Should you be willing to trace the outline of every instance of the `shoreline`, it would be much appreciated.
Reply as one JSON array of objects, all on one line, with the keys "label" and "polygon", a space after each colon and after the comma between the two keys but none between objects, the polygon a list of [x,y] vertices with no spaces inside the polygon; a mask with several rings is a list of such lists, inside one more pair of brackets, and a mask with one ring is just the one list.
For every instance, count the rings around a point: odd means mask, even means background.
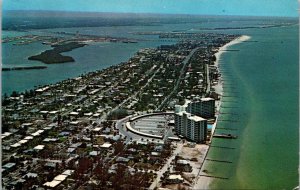
[{"label": "shoreline", "polygon": [[[19,122],[27,121],[21,125],[35,127],[40,130],[48,131],[43,138],[46,137],[52,138],[65,131],[65,130],[72,131],[71,138],[75,138],[77,142],[94,140],[88,136],[94,130],[98,135],[105,134],[103,141],[110,143],[109,147],[115,143],[122,143],[128,139],[133,140],[134,136],[130,137],[126,139],[120,136],[113,142],[106,139],[121,132],[115,129],[114,121],[114,117],[123,117],[129,113],[150,112],[158,105],[165,103],[164,96],[171,93],[179,87],[183,89],[189,89],[195,86],[192,82],[183,86],[178,86],[185,72],[185,64],[189,63],[191,66],[199,63],[189,61],[196,51],[200,42],[210,51],[200,51],[195,54],[199,59],[203,56],[212,58],[217,49],[225,43],[213,41],[217,39],[223,39],[227,42],[235,39],[238,35],[212,34],[202,34],[209,40],[205,42],[198,40],[192,43],[188,39],[173,45],[162,45],[156,48],[147,48],[141,49],[128,60],[102,70],[93,71],[79,77],[68,79],[64,81],[44,86],[38,86],[39,89],[21,94],[15,93],[10,97],[6,97],[3,108],[5,115],[8,119],[3,131],[16,134],[13,141],[9,138],[4,145],[6,151],[4,157],[6,165],[10,162],[11,154],[18,153],[41,143],[34,140],[32,143],[21,146],[34,138],[22,140],[23,136],[18,135],[18,131]],[[198,175],[209,145],[203,144],[201,148],[197,148],[189,154],[189,146],[183,155],[189,155],[187,162],[192,161],[192,165],[187,168],[189,172],[191,167],[195,169],[193,175],[183,175],[188,185],[183,183],[184,186],[189,186],[190,182]],[[154,165],[152,161],[146,163],[142,161],[137,162],[136,168],[148,170],[151,169],[159,172],[162,174],[172,169],[168,169],[177,153],[174,152],[170,158],[172,151],[162,156],[164,160],[160,160],[155,166],[149,168],[149,164]],[[203,67],[195,67],[194,73],[201,73],[205,74],[204,64],[214,64],[213,59],[206,59],[203,63]],[[70,143],[59,138],[60,150],[67,151]],[[10,185],[10,176],[17,176],[17,170],[13,170],[13,172],[6,175],[5,185]],[[128,150],[123,148],[119,150],[109,162],[113,161],[121,157],[120,153]],[[58,120],[49,128],[48,124],[60,115],[64,117],[64,121]],[[154,176],[150,175],[145,175],[147,183],[141,185],[147,187]],[[166,182],[160,176],[156,176],[158,180],[153,183],[155,187],[159,181]],[[44,155],[42,154],[37,156],[52,158],[56,158],[56,155]],[[88,152],[99,151],[98,147],[92,147]],[[26,105],[30,105],[34,112],[28,112]],[[46,105],[50,102],[52,107],[40,107],[40,104]],[[181,168],[177,168],[177,162],[172,162],[175,166],[175,170],[181,171]],[[146,94],[151,97],[161,97],[156,100],[142,95]],[[172,76],[171,81],[167,78],[167,82],[162,76]],[[18,107],[17,113],[20,114],[15,117],[14,107]],[[101,159],[106,159],[107,155],[97,155]],[[68,155],[60,160],[70,159],[73,156]],[[31,135],[32,131],[24,131],[25,135]],[[35,169],[39,169],[39,165],[29,165]],[[151,157],[150,152],[145,152],[145,157]],[[182,68],[174,67],[174,61],[178,66],[183,64]],[[200,79],[202,78],[200,74],[196,77],[201,85]],[[74,125],[78,125],[79,130],[74,129]],[[89,154],[83,155],[87,158],[93,155]],[[88,175],[92,178],[96,174],[92,173]],[[104,131],[106,127],[110,128],[109,132]],[[155,87],[143,88],[148,85]],[[42,120],[37,125],[36,120]],[[46,147],[46,149],[51,149],[56,147]],[[136,159],[132,153],[132,158],[127,159]],[[169,59],[171,54],[174,59]],[[189,93],[181,97],[186,96],[193,93]],[[195,155],[201,155],[200,159]],[[174,109],[172,108],[160,108],[163,109]],[[115,115],[111,113],[118,111]],[[208,74],[207,81],[210,81]],[[73,167],[77,170],[80,167]],[[77,138],[79,134],[82,138]],[[165,161],[168,155],[168,161]],[[88,177],[85,182],[88,183]],[[61,127],[55,128],[56,125]],[[121,183],[127,184],[125,181]],[[139,95],[143,96],[136,98]],[[54,134],[48,134],[50,132]]]},{"label": "shoreline", "polygon": [[214,86],[215,90],[215,92],[219,94],[221,96],[220,99],[221,100],[216,101],[216,110],[217,114],[215,123],[213,124],[212,133],[213,134],[215,130],[217,124],[218,118],[218,117],[220,110],[222,102],[223,90],[223,84],[221,80],[222,76],[222,74],[220,70],[220,58],[223,53],[227,52],[229,51],[226,51],[228,47],[232,46],[233,45],[241,43],[250,39],[251,39],[251,37],[246,35],[243,35],[239,37],[219,48],[217,53],[213,54],[216,56],[216,60],[214,66],[216,66],[220,72],[221,74],[221,76],[219,80],[218,79],[218,84]]},{"label": "shoreline", "polygon": [[16,67],[8,67],[2,68],[2,71],[7,71],[22,70],[26,70],[41,69],[45,69],[48,67],[46,66],[29,66],[25,67],[27,66],[23,67],[18,66]]},{"label": "shoreline", "polygon": [[[214,66],[216,66],[218,69],[219,71],[220,67],[220,58],[223,53],[228,52],[227,49],[229,47],[233,45],[241,43],[250,39],[251,39],[251,37],[246,35],[243,35],[231,41],[218,49],[218,50],[214,55],[216,56],[216,60]],[[218,81],[218,84],[214,86],[215,90],[215,92],[219,94],[221,96],[220,99],[221,100],[216,101],[216,120],[212,127],[210,143],[211,143],[217,124],[220,110],[222,102],[223,90],[223,84],[221,80],[222,76],[222,74]],[[203,176],[199,176],[199,178],[198,179],[196,182],[198,184],[197,188],[204,189],[210,189],[210,186],[213,182],[213,178]],[[199,175],[203,174],[204,175],[206,174],[202,172],[201,171],[205,164],[205,160],[200,170],[200,171]],[[208,154],[210,146],[209,146],[205,156],[205,158]]]}]

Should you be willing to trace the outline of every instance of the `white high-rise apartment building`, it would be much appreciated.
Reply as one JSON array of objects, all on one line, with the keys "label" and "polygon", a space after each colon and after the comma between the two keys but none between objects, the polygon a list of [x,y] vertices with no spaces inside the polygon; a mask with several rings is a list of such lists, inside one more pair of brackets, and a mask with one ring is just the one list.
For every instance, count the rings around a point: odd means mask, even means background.
[{"label": "white high-rise apartment building", "polygon": [[190,102],[192,101],[186,101],[190,103],[188,103],[187,109],[186,111],[195,115],[208,119],[214,118],[215,116],[215,100],[212,98],[200,98],[202,99],[196,101]]},{"label": "white high-rise apartment building", "polygon": [[175,130],[177,134],[181,135],[190,140],[196,142],[204,142],[206,141],[207,131],[207,120],[198,116],[196,116],[186,112],[187,111],[181,111],[183,112],[175,113]]},{"label": "white high-rise apartment building", "polygon": [[178,135],[182,135],[186,138],[195,142],[204,142],[206,141],[207,133],[207,119],[213,118],[215,113],[215,100],[211,98],[202,98],[196,101],[192,101],[186,100],[184,105],[176,105],[175,108],[175,130]]}]

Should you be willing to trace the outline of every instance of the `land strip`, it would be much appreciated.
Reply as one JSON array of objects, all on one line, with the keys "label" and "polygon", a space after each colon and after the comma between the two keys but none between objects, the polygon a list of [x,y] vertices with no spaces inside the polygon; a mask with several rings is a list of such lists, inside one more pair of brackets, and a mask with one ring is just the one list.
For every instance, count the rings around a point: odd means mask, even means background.
[{"label": "land strip", "polygon": [[[120,129],[116,127],[116,120],[124,118],[129,115],[135,115],[154,112],[162,104],[159,111],[174,109],[174,105],[188,98],[199,96],[219,97],[218,93],[213,93],[214,85],[208,93],[206,82],[212,83],[218,79],[218,70],[213,66],[215,59],[213,55],[219,48],[237,36],[218,34],[203,34],[200,39],[198,33],[197,36],[173,45],[166,45],[153,49],[142,49],[126,62],[100,71],[93,72],[55,84],[41,86],[36,89],[20,93],[15,92],[10,96],[5,96],[2,103],[3,115],[2,119],[3,175],[3,183],[6,188],[21,186],[25,188],[38,187],[48,187],[52,185],[65,189],[92,188],[98,187],[119,189],[143,187],[148,188],[157,177],[156,172],[162,171],[165,175],[157,185],[162,186],[169,185],[170,169],[165,166],[171,163],[176,169],[176,174],[184,176],[188,181],[193,178],[189,175],[190,169],[187,165],[187,172],[183,173],[181,165],[174,165],[181,158],[177,156],[173,163],[174,151],[180,145],[167,140],[163,141],[143,138],[132,141],[130,136],[126,136],[120,133]],[[198,164],[202,161],[180,156],[184,159],[191,159],[191,165]],[[68,173],[60,182],[62,173]],[[164,100],[171,94],[173,94],[167,101]],[[200,168],[191,171],[197,173]],[[207,78],[207,71],[211,77]],[[209,65],[208,70],[205,65]],[[28,179],[28,175],[33,177]]]}]

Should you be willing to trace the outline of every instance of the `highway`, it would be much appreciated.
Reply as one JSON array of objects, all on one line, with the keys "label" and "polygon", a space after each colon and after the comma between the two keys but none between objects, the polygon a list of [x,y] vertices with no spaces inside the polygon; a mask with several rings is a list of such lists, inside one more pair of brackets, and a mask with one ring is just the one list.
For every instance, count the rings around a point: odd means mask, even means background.
[{"label": "highway", "polygon": [[185,69],[190,59],[193,55],[199,48],[199,47],[195,48],[189,53],[189,54],[182,62],[183,65],[181,71],[180,70],[180,75],[173,90],[163,101],[157,108],[156,111],[160,111],[165,104],[170,98],[177,90],[181,81],[183,80],[185,72]]}]

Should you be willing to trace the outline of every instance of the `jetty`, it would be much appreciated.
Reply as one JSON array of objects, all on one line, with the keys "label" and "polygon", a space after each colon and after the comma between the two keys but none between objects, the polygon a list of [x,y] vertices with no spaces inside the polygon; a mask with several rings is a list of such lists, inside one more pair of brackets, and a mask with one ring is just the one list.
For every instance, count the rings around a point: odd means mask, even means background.
[{"label": "jetty", "polygon": [[217,121],[228,122],[240,122],[238,120],[224,119],[220,119]]},{"label": "jetty", "polygon": [[230,161],[220,160],[219,160],[207,158],[205,160],[217,162],[228,163],[234,163]]},{"label": "jetty", "polygon": [[199,175],[200,176],[214,178],[219,179],[223,179],[227,180],[230,178],[224,177],[215,176],[209,175],[201,175],[203,174]]},{"label": "jetty", "polygon": [[213,137],[218,138],[234,139],[238,138],[237,137],[237,136],[230,134],[214,134]]},{"label": "jetty", "polygon": [[228,130],[238,130],[235,128],[222,128],[218,127],[217,129]]},{"label": "jetty", "polygon": [[232,147],[218,146],[210,145],[210,147],[218,148],[227,149],[237,149]]}]

